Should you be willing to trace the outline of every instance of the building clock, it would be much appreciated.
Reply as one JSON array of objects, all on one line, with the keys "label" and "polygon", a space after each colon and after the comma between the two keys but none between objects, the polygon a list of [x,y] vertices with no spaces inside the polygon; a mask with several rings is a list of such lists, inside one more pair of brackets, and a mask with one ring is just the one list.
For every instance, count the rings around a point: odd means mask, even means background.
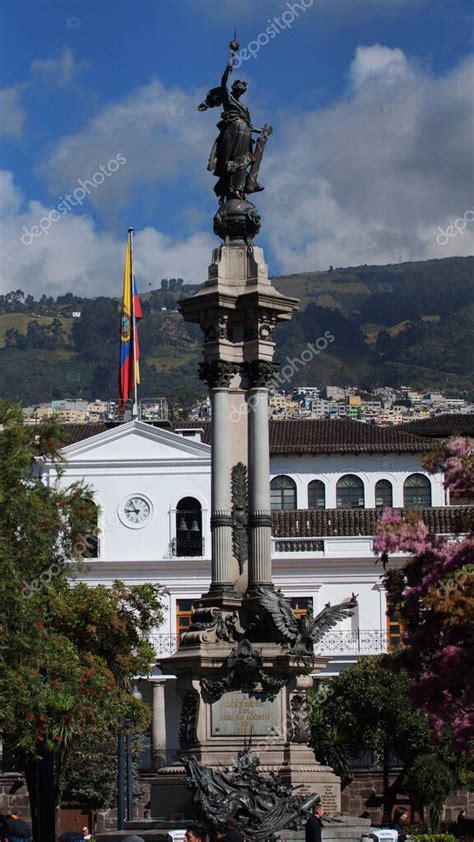
[{"label": "building clock", "polygon": [[128,497],[124,504],[119,508],[119,516],[123,524],[132,528],[140,528],[146,525],[152,514],[152,505],[149,499],[143,495],[138,494]]}]

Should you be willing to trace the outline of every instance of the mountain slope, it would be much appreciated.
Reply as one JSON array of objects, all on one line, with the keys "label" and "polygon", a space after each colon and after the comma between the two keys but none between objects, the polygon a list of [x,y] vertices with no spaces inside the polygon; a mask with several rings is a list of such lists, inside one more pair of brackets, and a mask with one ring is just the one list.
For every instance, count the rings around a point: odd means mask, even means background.
[{"label": "mountain slope", "polygon": [[[317,384],[357,384],[368,389],[374,386],[411,384],[421,390],[442,389],[450,393],[474,397],[474,257],[380,266],[362,266],[273,278],[276,289],[301,299],[299,310],[292,321],[281,325],[276,329],[277,359],[283,365],[288,359],[300,358],[309,342],[323,348],[325,334],[335,338],[308,363],[300,365],[288,385]],[[54,299],[44,296],[37,302],[18,291],[0,297],[0,395],[29,404],[61,397],[114,398],[117,393],[118,361],[118,325],[120,301],[109,298],[84,299],[69,293]],[[161,289],[142,295],[143,321],[139,324],[143,397],[164,395],[174,403],[189,404],[206,390],[195,374],[200,357],[201,335],[197,326],[186,324],[176,309],[178,299],[197,290],[173,279],[174,283],[163,281]],[[80,319],[71,315],[80,310]]]}]

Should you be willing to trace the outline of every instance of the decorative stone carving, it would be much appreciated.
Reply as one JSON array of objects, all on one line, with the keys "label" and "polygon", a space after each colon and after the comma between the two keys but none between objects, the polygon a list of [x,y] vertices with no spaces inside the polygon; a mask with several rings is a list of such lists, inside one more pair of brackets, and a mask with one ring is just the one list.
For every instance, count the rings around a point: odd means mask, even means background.
[{"label": "decorative stone carving", "polygon": [[232,467],[231,478],[232,510],[232,537],[233,553],[239,564],[239,572],[242,573],[244,564],[248,559],[248,483],[247,468],[241,461]]},{"label": "decorative stone carving", "polygon": [[265,341],[270,341],[272,337],[275,325],[269,321],[263,320],[259,320],[258,325],[246,327],[244,333],[244,340],[247,341],[255,340],[259,339]]},{"label": "decorative stone carving", "polygon": [[204,334],[204,343],[220,340],[231,339],[228,322],[226,318],[220,317],[216,325],[211,325],[206,328]]},{"label": "decorative stone carving", "polygon": [[271,323],[267,322],[262,322],[259,326],[258,331],[258,335],[259,339],[266,341],[271,339],[275,325]]},{"label": "decorative stone carving", "polygon": [[213,360],[201,363],[199,367],[199,376],[201,380],[205,381],[210,389],[215,388],[228,388],[233,377],[240,370],[237,364],[221,360]]},{"label": "decorative stone carving", "polygon": [[277,364],[269,361],[261,360],[254,360],[244,364],[246,368],[246,372],[248,376],[249,388],[269,388],[274,385],[275,377],[279,367]]},{"label": "decorative stone carving", "polygon": [[306,795],[293,795],[294,788],[275,773],[264,777],[259,771],[260,759],[251,756],[249,746],[246,746],[232,766],[228,769],[201,766],[193,757],[182,758],[188,777],[188,784],[192,788],[195,802],[198,806],[200,817],[206,824],[214,826],[222,825],[230,818],[238,816],[239,829],[246,839],[260,841],[271,839],[283,828],[296,829],[309,818],[312,805],[321,798],[318,794]]},{"label": "decorative stone carving", "polygon": [[196,742],[196,731],[199,707],[199,693],[195,690],[188,690],[184,695],[182,704],[180,721],[178,731],[180,744],[181,748],[187,748]]},{"label": "decorative stone carving", "polygon": [[224,614],[218,607],[199,607],[193,610],[191,620],[191,624],[188,629],[182,632],[180,638],[181,645],[185,646],[194,645],[198,643],[215,643],[220,640],[230,641],[234,641],[239,638],[238,625],[238,616],[236,612],[232,614]]},{"label": "decorative stone carving", "polygon": [[286,678],[275,678],[264,671],[262,653],[258,650],[253,648],[252,643],[244,638],[230,653],[226,660],[226,674],[223,678],[213,679],[207,677],[201,678],[201,685],[211,702],[217,701],[223,693],[229,690],[236,690],[240,689],[251,690],[260,685],[264,694],[270,699],[275,698],[281,688],[290,680],[290,675]]},{"label": "decorative stone carving", "polygon": [[270,635],[270,639],[278,643],[286,643],[291,653],[306,658],[314,658],[314,650],[317,643],[329,629],[336,625],[341,620],[352,615],[357,605],[357,599],[354,594],[346,601],[331,607],[329,602],[315,618],[311,608],[302,618],[296,618],[290,604],[280,591],[275,591],[273,587],[257,585],[253,588],[252,595],[255,604],[252,634],[259,634],[261,640],[264,629]]},{"label": "decorative stone carving", "polygon": [[292,740],[297,743],[308,744],[311,736],[311,731],[309,721],[309,715],[307,703],[307,698],[305,693],[296,693],[291,696],[290,704],[292,733]]},{"label": "decorative stone carving", "polygon": [[216,235],[220,237],[227,243],[232,240],[241,240],[248,243],[258,234],[261,224],[261,218],[259,213],[253,204],[245,200],[239,199],[230,199],[222,204],[216,213],[213,220],[213,230]]}]

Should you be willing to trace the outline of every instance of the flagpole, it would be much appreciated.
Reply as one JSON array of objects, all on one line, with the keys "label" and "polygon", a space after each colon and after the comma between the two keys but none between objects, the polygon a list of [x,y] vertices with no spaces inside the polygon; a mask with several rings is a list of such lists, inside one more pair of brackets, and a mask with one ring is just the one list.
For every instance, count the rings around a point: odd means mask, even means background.
[{"label": "flagpole", "polygon": [[134,390],[134,397],[132,411],[132,419],[138,418],[138,399],[137,376],[136,342],[136,328],[135,305],[135,301],[133,277],[133,228],[129,228],[128,231],[130,239],[130,279],[131,299],[132,321],[133,360]]}]

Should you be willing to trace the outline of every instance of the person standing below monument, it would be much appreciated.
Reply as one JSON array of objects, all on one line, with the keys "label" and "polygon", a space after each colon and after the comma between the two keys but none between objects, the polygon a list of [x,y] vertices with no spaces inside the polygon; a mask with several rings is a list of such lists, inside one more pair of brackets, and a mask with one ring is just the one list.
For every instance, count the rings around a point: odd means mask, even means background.
[{"label": "person standing below monument", "polygon": [[406,839],[409,838],[407,834],[407,827],[409,819],[408,813],[405,809],[401,808],[396,808],[394,815],[394,822],[392,828],[398,832],[398,842],[405,842]]},{"label": "person standing below monument", "polygon": [[305,842],[322,842],[322,831],[323,825],[322,821],[325,811],[320,801],[317,801],[313,806],[313,815],[308,820],[305,827]]},{"label": "person standing below monument", "polygon": [[199,825],[195,824],[188,826],[185,833],[185,838],[186,842],[206,842],[207,835],[205,829]]}]

